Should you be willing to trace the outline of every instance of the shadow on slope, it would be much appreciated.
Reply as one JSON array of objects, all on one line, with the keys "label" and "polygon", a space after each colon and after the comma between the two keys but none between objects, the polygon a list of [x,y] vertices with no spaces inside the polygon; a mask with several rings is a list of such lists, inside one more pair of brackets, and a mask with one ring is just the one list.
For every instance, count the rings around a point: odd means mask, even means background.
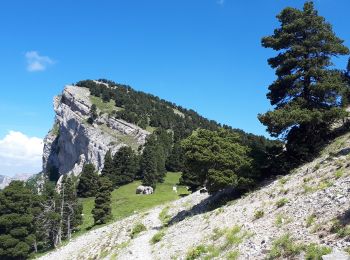
[{"label": "shadow on slope", "polygon": [[244,193],[242,191],[238,191],[232,188],[230,188],[216,193],[203,200],[198,204],[193,206],[192,208],[188,210],[184,210],[179,212],[169,221],[168,226],[169,226],[182,221],[188,217],[201,214],[212,211],[223,206],[228,202],[236,199],[241,198]]}]

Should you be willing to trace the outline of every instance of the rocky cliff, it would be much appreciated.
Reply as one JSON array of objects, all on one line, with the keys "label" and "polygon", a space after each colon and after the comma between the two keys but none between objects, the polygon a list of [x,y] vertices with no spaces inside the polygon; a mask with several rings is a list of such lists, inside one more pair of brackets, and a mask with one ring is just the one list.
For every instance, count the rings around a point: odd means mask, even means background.
[{"label": "rocky cliff", "polygon": [[[139,127],[121,120],[116,119],[111,116],[110,111],[105,111],[101,105],[103,102],[96,97],[92,98],[88,89],[74,86],[66,86],[61,96],[54,97],[55,124],[44,140],[43,163],[43,172],[46,173],[55,167],[61,175],[73,173],[72,174],[76,175],[80,173],[84,164],[89,163],[93,163],[100,172],[103,167],[105,154],[110,148],[114,154],[121,146],[130,146],[135,149],[144,144],[149,133]],[[90,111],[93,104],[96,104],[98,117],[93,124],[89,124],[87,120],[90,116]]]}]

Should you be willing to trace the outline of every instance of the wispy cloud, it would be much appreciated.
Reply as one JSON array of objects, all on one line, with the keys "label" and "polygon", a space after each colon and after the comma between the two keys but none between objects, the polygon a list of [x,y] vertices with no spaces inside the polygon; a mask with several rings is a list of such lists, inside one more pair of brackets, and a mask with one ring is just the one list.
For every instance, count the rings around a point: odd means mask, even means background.
[{"label": "wispy cloud", "polygon": [[24,134],[20,132],[15,131],[11,131],[2,139],[0,139],[0,174],[12,175],[20,173],[37,173],[41,170],[43,147],[43,140],[39,138],[35,137],[29,137]]},{"label": "wispy cloud", "polygon": [[223,6],[225,4],[225,0],[217,0],[217,4],[221,6]]},{"label": "wispy cloud", "polygon": [[29,51],[25,53],[25,57],[27,62],[27,69],[29,72],[33,72],[44,71],[50,65],[54,64],[54,61],[50,58],[47,56],[42,56],[36,51]]}]

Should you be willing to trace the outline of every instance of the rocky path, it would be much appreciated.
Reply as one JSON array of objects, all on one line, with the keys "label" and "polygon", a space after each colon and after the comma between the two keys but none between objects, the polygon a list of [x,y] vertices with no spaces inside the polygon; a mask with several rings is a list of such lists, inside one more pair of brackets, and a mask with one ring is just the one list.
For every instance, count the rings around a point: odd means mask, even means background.
[{"label": "rocky path", "polygon": [[161,208],[157,208],[150,212],[150,213],[144,220],[147,230],[139,235],[139,236],[132,240],[131,244],[127,247],[125,251],[120,253],[118,259],[123,260],[128,260],[132,259],[139,260],[151,260],[155,258],[152,255],[152,250],[150,242],[152,238],[158,231],[161,228],[162,224],[159,219],[159,215],[161,211]]}]

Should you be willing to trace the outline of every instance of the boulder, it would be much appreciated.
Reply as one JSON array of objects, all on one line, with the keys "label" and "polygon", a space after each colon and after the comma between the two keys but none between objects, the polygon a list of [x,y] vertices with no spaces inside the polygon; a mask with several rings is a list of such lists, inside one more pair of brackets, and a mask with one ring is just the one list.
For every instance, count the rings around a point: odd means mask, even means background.
[{"label": "boulder", "polygon": [[145,186],[139,185],[141,186],[138,186],[136,190],[136,194],[140,194],[147,195],[153,194],[154,192],[153,188],[149,186]]}]

